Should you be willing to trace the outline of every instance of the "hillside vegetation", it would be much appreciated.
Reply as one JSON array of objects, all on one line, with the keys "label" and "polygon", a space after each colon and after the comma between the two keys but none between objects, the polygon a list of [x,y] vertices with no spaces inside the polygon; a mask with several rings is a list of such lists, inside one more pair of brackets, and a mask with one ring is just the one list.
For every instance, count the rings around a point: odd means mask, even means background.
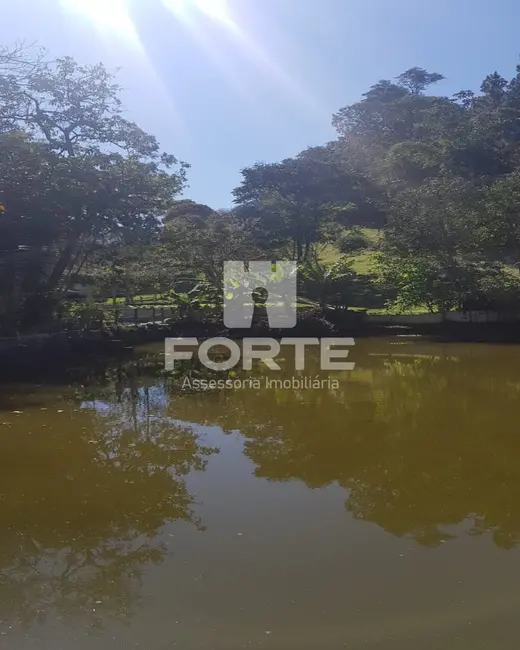
[{"label": "hillside vegetation", "polygon": [[[1,47],[0,51],[0,336],[47,329],[107,302],[132,304],[144,299],[165,302],[185,310],[222,302],[223,263],[227,260],[295,260],[299,266],[299,298],[302,304],[331,305],[341,309],[394,310],[519,309],[520,284],[520,65],[506,77],[492,71],[475,91],[463,89],[450,98],[434,92],[443,75],[413,66],[394,79],[377,81],[356,102],[340,108],[331,118],[338,138],[278,162],[257,162],[241,171],[242,181],[233,192],[234,207],[226,211],[181,197],[188,179],[189,165],[162,151],[156,138],[126,118],[116,79],[103,65],[83,65],[69,57],[50,59],[30,47]],[[71,304],[72,289],[79,283],[92,288],[88,305]]]}]

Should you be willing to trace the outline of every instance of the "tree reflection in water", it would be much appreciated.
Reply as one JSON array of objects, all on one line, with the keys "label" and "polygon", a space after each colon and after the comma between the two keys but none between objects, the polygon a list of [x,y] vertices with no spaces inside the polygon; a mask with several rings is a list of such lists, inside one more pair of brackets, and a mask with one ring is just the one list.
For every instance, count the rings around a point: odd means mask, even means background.
[{"label": "tree reflection in water", "polygon": [[[301,481],[311,489],[334,483],[346,489],[346,515],[374,523],[392,535],[412,537],[418,544],[432,547],[462,534],[490,535],[498,547],[513,548],[520,540],[520,482],[518,420],[520,409],[519,353],[516,348],[452,345],[395,346],[381,340],[357,342],[355,372],[341,374],[338,390],[252,389],[197,393],[179,392],[179,379],[163,375],[160,356],[134,366],[129,374],[116,367],[107,370],[104,383],[74,389],[62,406],[38,392],[39,401],[19,415],[3,412],[0,430],[0,569],[1,573],[0,618],[29,624],[52,612],[57,616],[90,615],[90,625],[101,625],[105,613],[123,618],[131,614],[139,597],[144,566],[160,562],[169,552],[164,523],[185,522],[203,529],[185,482],[189,472],[204,470],[208,459],[216,450],[203,445],[196,427],[216,424],[225,432],[239,432],[257,477],[271,481]],[[317,375],[316,359],[305,374]],[[276,376],[287,377],[293,373],[287,370]]]},{"label": "tree reflection in water", "polygon": [[90,617],[90,626],[101,626],[104,614],[120,617],[128,616],[138,599],[141,575],[145,565],[161,562],[169,550],[161,527],[167,522],[188,522],[202,529],[202,523],[193,513],[193,499],[186,487],[185,476],[193,470],[204,470],[209,456],[217,450],[203,446],[193,431],[171,423],[164,415],[165,391],[160,385],[150,386],[135,377],[117,381],[111,376],[107,384],[86,390],[77,388],[75,398],[57,409],[55,403],[47,402],[47,411],[29,410],[18,416],[1,416],[6,421],[0,431],[0,522],[1,618],[29,625],[49,615]]},{"label": "tree reflection in water", "polygon": [[[335,482],[348,490],[346,508],[354,517],[375,523],[395,536],[411,535],[419,544],[435,546],[462,533],[452,527],[464,521],[471,534],[491,533],[496,544],[504,549],[516,546],[520,540],[520,442],[518,423],[520,412],[520,383],[517,370],[520,365],[518,348],[456,344],[442,346],[414,343],[413,347],[391,346],[385,340],[358,342],[355,372],[342,374],[338,391],[295,391],[282,389],[226,391],[212,397],[197,394],[177,401],[173,410],[179,418],[220,425],[225,431],[239,430],[243,436],[245,453],[254,463],[256,475],[273,481],[300,480],[313,489]],[[306,373],[315,375],[318,371],[316,362]]]}]

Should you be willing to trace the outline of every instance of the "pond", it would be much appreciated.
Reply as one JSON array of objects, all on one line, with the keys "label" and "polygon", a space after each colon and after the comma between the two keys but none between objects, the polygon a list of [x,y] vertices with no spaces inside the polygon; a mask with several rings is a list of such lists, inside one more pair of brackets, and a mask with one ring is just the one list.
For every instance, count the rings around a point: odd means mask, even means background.
[{"label": "pond", "polygon": [[255,648],[279,650],[324,650],[347,647],[398,650],[517,647],[520,598],[520,346],[446,343],[399,337],[358,340],[348,359],[356,363],[354,371],[319,373],[316,358],[301,375],[335,380],[319,387],[284,388],[265,379],[295,375],[288,357],[280,374],[258,366],[253,374],[261,384],[213,390],[180,389],[180,379],[162,372],[162,346],[143,349],[135,360],[42,383],[2,386],[0,406],[0,647],[45,650],[137,648],[193,650]]}]

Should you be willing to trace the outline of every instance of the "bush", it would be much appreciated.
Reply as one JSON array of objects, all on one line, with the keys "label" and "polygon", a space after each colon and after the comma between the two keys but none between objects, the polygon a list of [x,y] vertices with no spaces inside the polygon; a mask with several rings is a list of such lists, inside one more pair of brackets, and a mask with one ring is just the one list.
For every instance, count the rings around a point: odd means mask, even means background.
[{"label": "bush", "polygon": [[70,302],[66,302],[61,305],[57,316],[62,327],[66,329],[102,329],[104,321],[104,314],[101,308],[91,303]]},{"label": "bush", "polygon": [[386,256],[380,260],[381,280],[388,286],[394,287],[397,292],[396,306],[402,311],[422,305],[426,305],[430,311],[446,311],[454,309],[510,310],[517,308],[520,291],[520,281],[501,264],[477,259],[451,258],[444,259],[439,255],[425,255],[406,258]]},{"label": "bush", "polygon": [[366,236],[362,232],[360,229],[354,228],[344,233],[341,237],[339,244],[339,250],[343,253],[350,253],[359,250],[368,248],[370,243]]}]

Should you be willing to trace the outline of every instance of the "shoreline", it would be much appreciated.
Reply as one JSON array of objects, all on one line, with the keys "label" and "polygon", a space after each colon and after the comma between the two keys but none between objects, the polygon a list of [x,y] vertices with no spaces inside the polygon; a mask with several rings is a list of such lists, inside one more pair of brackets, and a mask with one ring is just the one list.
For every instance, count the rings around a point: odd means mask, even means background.
[{"label": "shoreline", "polygon": [[[245,330],[229,330],[220,322],[181,321],[173,323],[144,324],[116,329],[71,331],[30,335],[0,339],[0,379],[14,380],[20,376],[40,373],[45,370],[50,372],[89,363],[104,362],[113,358],[133,356],[137,348],[148,343],[157,343],[169,337],[194,337],[200,340],[221,336],[237,340],[250,336],[280,338],[287,334],[287,330],[270,329],[264,322]],[[446,343],[457,342],[508,344],[520,344],[520,328],[518,323],[467,323],[445,321],[441,323],[408,325],[367,324],[356,319],[337,322],[344,319],[327,320],[331,315],[314,314],[313,316],[299,321],[296,327],[291,329],[291,336],[298,337],[350,336],[354,338],[383,337],[418,337]]]}]

